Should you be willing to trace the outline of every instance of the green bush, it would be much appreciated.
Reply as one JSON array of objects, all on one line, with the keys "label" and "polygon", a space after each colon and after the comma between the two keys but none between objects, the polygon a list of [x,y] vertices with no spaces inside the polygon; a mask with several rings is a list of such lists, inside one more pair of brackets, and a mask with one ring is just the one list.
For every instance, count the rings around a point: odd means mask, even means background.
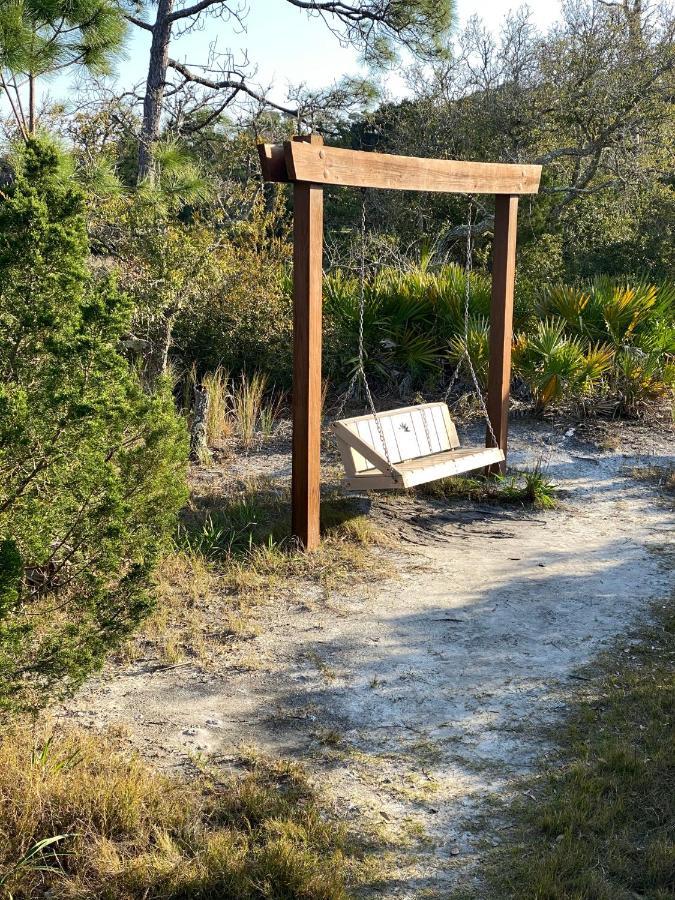
[{"label": "green bush", "polygon": [[[395,385],[411,388],[439,382],[457,353],[457,341],[463,331],[463,312],[466,281],[463,269],[456,265],[448,265],[433,273],[422,267],[408,271],[386,268],[367,278],[365,284],[364,342],[367,370],[390,388]],[[359,322],[359,281],[336,270],[325,279],[324,292],[326,348],[326,373],[335,384],[349,379],[354,370],[357,358]],[[476,339],[469,341],[471,345],[482,346],[480,335],[490,307],[490,280],[483,272],[474,272],[471,276],[470,314]]]},{"label": "green bush", "polygon": [[[622,414],[633,415],[669,394],[675,384],[675,285],[599,277],[590,283],[541,285],[530,280],[515,309],[514,373],[539,410],[560,401],[586,402],[601,398]],[[423,387],[439,390],[466,347],[483,388],[487,383],[490,297],[490,278],[485,272],[474,271],[471,276],[470,311],[468,343],[464,337],[463,309],[466,283],[463,268],[449,264],[432,273],[423,267],[406,272],[387,268],[367,277],[365,284],[364,340],[367,371],[387,389]],[[324,279],[326,372],[332,383],[341,384],[352,375],[357,359],[359,320],[359,281],[337,270]]]},{"label": "green bush", "polygon": [[81,192],[71,183],[62,154],[45,144],[30,141],[15,162],[16,178],[0,197],[0,690],[0,705],[14,709],[36,707],[77,684],[149,609],[152,567],[175,526],[176,513],[184,502],[187,443],[184,427],[176,415],[169,386],[160,383],[153,394],[146,393],[119,348],[131,315],[130,304],[109,278],[95,279],[87,265],[88,247]]},{"label": "green bush", "polygon": [[214,262],[215,271],[210,285],[205,286],[198,301],[184,310],[176,321],[175,344],[177,352],[186,366],[195,364],[199,373],[214,371],[219,367],[234,374],[255,369],[262,371],[278,386],[290,386],[292,370],[292,302],[289,281],[284,264],[284,253],[261,252],[255,248],[227,243],[218,249]]},{"label": "green bush", "polygon": [[542,291],[535,310],[540,320],[533,319],[528,330],[520,334],[516,342],[514,369],[525,380],[538,404],[542,406],[562,397],[577,399],[592,393],[611,401],[619,413],[630,415],[638,414],[645,406],[667,395],[675,386],[675,285],[668,283],[657,285],[638,280],[631,284],[604,276],[578,286],[558,284]]}]

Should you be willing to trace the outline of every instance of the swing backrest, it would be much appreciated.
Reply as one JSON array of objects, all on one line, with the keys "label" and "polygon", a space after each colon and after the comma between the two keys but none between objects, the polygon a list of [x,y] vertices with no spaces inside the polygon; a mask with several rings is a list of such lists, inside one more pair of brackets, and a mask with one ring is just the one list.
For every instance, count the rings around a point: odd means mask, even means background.
[{"label": "swing backrest", "polygon": [[[372,414],[340,420],[333,425],[338,438],[346,470],[356,475],[386,466],[387,454],[392,465],[408,460],[417,459],[459,447],[459,440],[446,403],[436,402],[401,408],[378,413],[378,418],[386,444],[386,454],[383,446],[377,422]],[[366,445],[360,449],[371,449],[369,460],[357,448],[359,444]],[[352,445],[355,437],[357,447]]]}]

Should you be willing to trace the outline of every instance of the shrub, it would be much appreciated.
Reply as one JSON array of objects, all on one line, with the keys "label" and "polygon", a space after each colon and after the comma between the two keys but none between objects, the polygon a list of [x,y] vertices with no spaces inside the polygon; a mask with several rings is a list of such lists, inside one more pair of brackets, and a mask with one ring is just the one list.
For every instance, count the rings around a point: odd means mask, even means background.
[{"label": "shrub", "polygon": [[[540,402],[548,402],[564,394],[577,398],[595,387],[614,402],[619,412],[630,415],[637,414],[648,405],[667,395],[675,385],[673,362],[675,355],[675,285],[668,283],[658,285],[639,280],[629,284],[622,280],[599,277],[591,282],[577,286],[557,284],[544,291],[537,305],[538,315],[549,318],[547,327],[540,324],[532,335],[521,335],[516,347],[516,368]],[[559,385],[566,384],[567,389],[546,395],[546,375],[555,376],[564,355],[566,368]],[[554,344],[547,348],[548,355],[539,353],[539,366],[533,366],[532,353],[540,349],[542,329],[549,334]],[[583,353],[584,360],[568,346],[573,345]]]},{"label": "shrub", "polygon": [[[448,265],[433,273],[422,267],[409,271],[387,268],[367,277],[365,285],[364,339],[366,362],[369,372],[391,386],[410,388],[441,380],[448,361],[456,352],[463,328],[465,274],[460,266]],[[354,371],[358,345],[359,317],[359,281],[337,270],[326,279],[324,288],[327,374],[334,382],[346,381]],[[474,272],[471,276],[470,314],[476,325],[469,349],[480,349],[482,323],[490,308],[490,280],[484,273]]]},{"label": "shrub", "polygon": [[141,618],[152,604],[148,591],[155,561],[172,532],[185,495],[186,435],[174,410],[170,387],[161,381],[152,394],[145,393],[119,348],[131,315],[130,304],[110,280],[96,281],[86,266],[88,250],[81,193],[69,182],[61,154],[48,145],[30,141],[17,162],[16,180],[0,203],[0,596],[0,705],[13,708],[35,707],[76,685]]}]

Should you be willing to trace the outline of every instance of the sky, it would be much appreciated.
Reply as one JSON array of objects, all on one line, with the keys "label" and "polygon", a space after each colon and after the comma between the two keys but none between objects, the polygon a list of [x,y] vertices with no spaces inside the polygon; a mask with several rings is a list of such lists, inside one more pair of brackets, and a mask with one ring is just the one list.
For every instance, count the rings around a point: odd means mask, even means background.
[{"label": "sky", "polygon": [[[343,46],[322,20],[281,0],[241,0],[249,9],[243,28],[235,22],[212,18],[205,19],[202,29],[173,41],[171,51],[173,57],[189,65],[208,60],[210,45],[215,44],[220,51],[231,49],[237,62],[247,52],[249,61],[257,70],[252,82],[269,92],[271,99],[283,104],[287,99],[289,86],[303,84],[310,88],[322,88],[347,75],[368,75],[355,49]],[[143,81],[147,72],[150,34],[132,26],[130,42],[124,59],[118,63],[110,85],[116,93],[129,89]],[[456,30],[460,31],[470,17],[477,14],[496,34],[508,12],[524,4],[517,0],[456,0]],[[51,80],[43,80],[39,87],[41,100],[66,101],[76,94],[76,75],[66,74]],[[561,0],[530,0],[536,24],[544,29],[559,16]],[[387,73],[384,80],[387,94],[393,99],[406,93],[404,79],[394,71]],[[6,112],[5,104],[0,96],[0,112]]]},{"label": "sky", "polygon": [[[244,31],[235,23],[212,18],[206,19],[204,29],[173,42],[171,54],[186,64],[204,61],[213,42],[223,51],[231,47],[235,52],[235,60],[247,49],[249,61],[257,67],[256,82],[266,88],[274,85],[271,96],[280,103],[286,100],[288,85],[304,83],[311,88],[323,87],[344,75],[366,74],[356,52],[350,48],[343,47],[322,21],[280,0],[250,0]],[[146,74],[150,34],[134,27],[126,59],[119,64],[115,79],[117,86],[126,89],[143,79]],[[516,0],[456,0],[457,29],[461,30],[463,24],[473,15],[479,15],[491,29],[497,31],[506,14],[522,4]],[[532,0],[535,23],[543,27],[552,23],[559,15],[560,0]],[[62,78],[49,86],[51,97],[65,97],[71,89],[70,80]],[[394,95],[403,93],[403,81],[394,73],[387,78],[387,90]]]}]

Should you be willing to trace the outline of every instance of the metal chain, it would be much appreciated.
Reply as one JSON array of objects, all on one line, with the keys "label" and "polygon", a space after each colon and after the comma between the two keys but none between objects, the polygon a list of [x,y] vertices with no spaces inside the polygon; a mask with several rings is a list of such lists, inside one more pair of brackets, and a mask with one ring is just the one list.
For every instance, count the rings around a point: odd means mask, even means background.
[{"label": "metal chain", "polygon": [[363,384],[370,411],[374,419],[382,445],[385,457],[390,474],[395,477],[381,421],[378,415],[368,381],[365,368],[365,350],[364,329],[365,307],[366,255],[366,192],[365,187],[362,191],[360,243],[360,282],[359,305],[358,358],[357,366],[342,400],[335,417],[339,419],[355,389],[357,383],[360,379]]},{"label": "metal chain", "polygon": [[499,445],[484,399],[482,390],[470,356],[468,345],[469,339],[469,322],[471,289],[470,278],[473,267],[472,256],[473,252],[472,231],[473,226],[472,222],[473,198],[470,196],[467,219],[467,230],[465,272],[464,313],[464,348],[451,377],[443,399],[446,403],[459,374],[463,361],[466,360],[476,394],[491,437],[495,447]]}]

